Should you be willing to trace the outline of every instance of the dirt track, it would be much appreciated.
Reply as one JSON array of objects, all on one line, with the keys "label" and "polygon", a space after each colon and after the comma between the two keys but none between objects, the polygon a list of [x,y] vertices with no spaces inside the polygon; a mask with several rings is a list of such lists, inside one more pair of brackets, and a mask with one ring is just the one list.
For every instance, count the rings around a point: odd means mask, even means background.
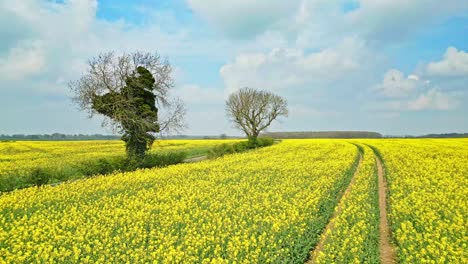
[{"label": "dirt track", "polygon": [[381,264],[396,263],[396,258],[394,250],[390,242],[390,227],[388,222],[387,213],[387,200],[386,202],[387,185],[386,180],[384,174],[384,170],[380,158],[376,156],[376,161],[378,172],[379,198],[380,220],[379,230],[380,238],[379,244],[380,252]]},{"label": "dirt track", "polygon": [[[382,264],[390,264],[397,263],[394,249],[390,242],[391,238],[391,233],[387,215],[387,185],[384,173],[382,162],[378,156],[374,154],[375,157],[378,175],[378,186],[379,208],[380,213],[379,234],[379,241],[380,259]],[[316,259],[319,252],[323,251],[323,246],[329,231],[334,228],[335,219],[342,210],[342,202],[351,189],[355,181],[355,177],[359,171],[362,160],[361,153],[360,156],[358,165],[350,182],[338,203],[337,208],[334,212],[329,222],[323,232],[317,245],[311,253],[310,258],[305,263],[307,264],[316,263]]]}]

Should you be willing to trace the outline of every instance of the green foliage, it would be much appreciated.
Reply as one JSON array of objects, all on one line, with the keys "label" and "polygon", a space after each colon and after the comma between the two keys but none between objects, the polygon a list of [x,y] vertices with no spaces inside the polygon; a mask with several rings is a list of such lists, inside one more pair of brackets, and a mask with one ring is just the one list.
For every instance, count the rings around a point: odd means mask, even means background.
[{"label": "green foliage", "polygon": [[251,146],[248,141],[244,141],[246,142],[240,142],[233,144],[233,148],[235,151],[236,152],[242,152],[248,150],[252,148],[252,144]]},{"label": "green foliage", "polygon": [[123,157],[115,157],[113,158],[100,158],[96,160],[90,160],[79,165],[78,168],[79,174],[82,174],[84,176],[89,176],[103,174],[107,174],[117,170],[121,170],[124,166],[125,158]]},{"label": "green foliage", "polygon": [[0,178],[0,192],[10,191],[20,187],[21,186],[27,186],[24,181],[25,181],[25,178],[20,177],[22,176],[14,175],[5,175]]},{"label": "green foliage", "polygon": [[150,154],[146,155],[140,167],[141,168],[145,168],[160,167],[172,165],[176,164],[181,163],[187,158],[187,152],[167,152],[169,153],[155,154]]},{"label": "green foliage", "polygon": [[28,181],[33,185],[37,186],[41,186],[47,184],[52,177],[51,178],[52,174],[51,171],[43,168],[35,168],[31,173]]},{"label": "green foliage", "polygon": [[187,158],[187,152],[178,151],[156,154],[146,154],[143,159],[139,161],[122,156],[105,158],[101,158],[94,160],[89,160],[83,163],[51,168],[46,167],[42,168],[37,168],[28,172],[23,172],[23,175],[3,175],[0,178],[0,192],[11,191],[15,189],[33,186],[38,186],[98,175],[109,174],[118,171],[132,171],[141,168],[163,167],[176,164],[181,163]]},{"label": "green foliage", "polygon": [[210,150],[208,154],[208,158],[214,158],[223,156],[227,154],[231,154],[234,153],[239,152],[241,151],[237,151],[233,145],[229,144],[222,144],[217,146],[216,146]]},{"label": "green foliage", "polygon": [[248,141],[239,142],[232,144],[223,144],[216,146],[210,150],[208,154],[208,158],[214,158],[223,156],[227,154],[240,153],[249,150],[268,146],[273,145],[274,141],[272,138],[258,138],[254,139],[250,137]]},{"label": "green foliage", "polygon": [[274,144],[274,139],[270,137],[258,137],[254,143],[254,146],[257,147],[263,147],[270,146]]},{"label": "green foliage", "polygon": [[102,95],[96,95],[92,101],[92,108],[99,113],[109,118],[119,126],[123,133],[122,140],[125,140],[127,154],[130,160],[130,164],[137,163],[144,159],[144,155],[154,142],[155,138],[151,133],[155,133],[159,132],[158,115],[158,110],[156,107],[156,96],[153,92],[154,88],[155,80],[151,72],[140,65],[133,74],[126,79],[126,86],[119,91],[111,91]]}]

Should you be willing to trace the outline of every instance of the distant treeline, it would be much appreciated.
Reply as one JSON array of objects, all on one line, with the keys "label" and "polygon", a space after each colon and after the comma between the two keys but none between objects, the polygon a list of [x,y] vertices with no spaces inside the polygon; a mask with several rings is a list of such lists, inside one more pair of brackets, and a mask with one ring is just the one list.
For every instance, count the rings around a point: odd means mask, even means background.
[{"label": "distant treeline", "polygon": [[407,135],[405,136],[384,136],[387,138],[468,138],[468,133],[444,133],[442,134],[431,134],[416,136]]},{"label": "distant treeline", "polygon": [[54,133],[52,134],[39,134],[27,135],[23,134],[5,135],[0,135],[0,140],[107,140],[120,139],[121,137],[117,135],[108,135],[96,134],[90,135],[78,134],[70,135],[58,133]]},{"label": "distant treeline", "polygon": [[[383,136],[379,133],[375,132],[359,131],[323,131],[319,132],[271,132],[263,133],[261,136],[280,139],[309,138],[468,138],[468,133],[455,133],[433,134],[414,136],[410,135],[400,136],[387,135]],[[122,138],[118,135],[113,135],[91,134],[93,135],[77,134],[70,135],[68,134],[54,133],[52,134],[34,134],[30,135],[20,134],[8,135],[0,134],[0,140],[4,141],[13,140],[117,140]],[[160,139],[237,139],[245,137],[229,136],[225,134],[222,134],[218,136],[202,136],[182,135],[165,136]]]},{"label": "distant treeline", "polygon": [[270,132],[264,133],[261,135],[274,138],[286,139],[301,138],[382,138],[383,136],[379,133],[375,132],[361,131],[322,131],[320,132]]}]

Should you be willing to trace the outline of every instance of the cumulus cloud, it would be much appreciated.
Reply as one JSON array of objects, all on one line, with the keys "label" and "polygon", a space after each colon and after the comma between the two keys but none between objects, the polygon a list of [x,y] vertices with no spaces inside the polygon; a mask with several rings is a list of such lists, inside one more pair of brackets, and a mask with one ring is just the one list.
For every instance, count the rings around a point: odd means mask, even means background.
[{"label": "cumulus cloud", "polygon": [[[158,51],[162,56],[170,59],[183,58],[210,57],[210,59],[228,56],[221,51],[225,50],[223,41],[215,43],[196,34],[197,29],[191,26],[183,27],[179,25],[166,26],[168,19],[164,21],[157,20],[158,13],[145,14],[149,22],[142,25],[137,25],[123,19],[109,21],[97,16],[97,0],[76,0],[54,1],[26,0],[24,1],[0,1],[0,61],[0,89],[4,90],[0,99],[0,106],[4,106],[3,110],[8,108],[5,103],[24,94],[28,94],[29,101],[15,103],[14,108],[19,109],[15,119],[8,119],[3,126],[12,129],[21,129],[24,125],[17,120],[41,120],[41,127],[48,129],[55,126],[51,123],[58,123],[64,120],[44,119],[48,115],[35,109],[41,104],[59,100],[62,104],[53,104],[54,109],[48,109],[52,112],[61,112],[63,107],[76,114],[70,115],[72,120],[76,121],[75,130],[83,132],[89,127],[80,127],[78,124],[89,122],[71,105],[70,92],[67,86],[68,81],[79,78],[86,66],[86,61],[100,52],[112,50],[119,52],[127,52],[136,50],[153,52]],[[216,97],[211,89],[207,93],[204,88],[185,87],[182,92],[190,105],[193,102]],[[27,116],[23,112],[29,106]],[[93,131],[100,130],[98,125]],[[29,129],[40,129],[34,126]]]},{"label": "cumulus cloud", "polygon": [[[102,51],[158,51],[171,60],[176,68],[181,67],[182,71],[196,69],[173,91],[190,106],[189,114],[201,122],[224,102],[226,94],[243,86],[249,86],[277,91],[291,102],[291,113],[305,118],[296,120],[298,124],[310,116],[323,116],[324,109],[354,109],[359,100],[366,101],[366,88],[381,81],[379,92],[385,96],[385,100],[398,100],[394,107],[408,111],[428,109],[446,110],[447,102],[452,102],[457,98],[445,88],[452,87],[447,77],[464,74],[466,52],[457,50],[455,59],[446,55],[441,61],[430,63],[426,70],[406,75],[396,69],[381,80],[379,74],[390,68],[379,60],[379,54],[385,54],[387,45],[401,40],[401,36],[413,36],[417,29],[439,22],[451,14],[460,14],[468,9],[466,1],[447,0],[443,3],[435,0],[394,1],[346,0],[304,0],[282,1],[277,0],[241,1],[186,0],[196,16],[202,17],[207,24],[188,16],[181,19],[170,10],[161,17],[159,11],[142,13],[141,24],[121,18],[110,21],[97,16],[98,0],[75,0],[55,1],[25,0],[21,1],[0,1],[0,87],[10,87],[28,94],[33,91],[48,98],[62,94],[62,100],[69,98],[58,91],[67,91],[66,82],[77,78],[85,68],[87,59]],[[220,74],[226,89],[205,87],[207,80],[214,83],[211,87],[216,87],[217,67],[222,64]],[[218,111],[211,123],[219,123],[225,119],[223,111]],[[352,10],[344,10],[343,3],[351,1],[357,3]],[[195,126],[195,131],[208,131],[205,125]],[[319,88],[320,92],[313,95],[305,93]],[[434,76],[445,76],[443,83]],[[374,41],[380,41],[377,49],[372,45]],[[34,106],[37,100],[31,99],[30,106]],[[212,34],[213,27],[221,34]],[[2,104],[9,99],[3,96]],[[225,34],[231,37],[219,36]]]},{"label": "cumulus cloud", "polygon": [[249,86],[257,88],[274,90],[291,89],[317,82],[329,82],[343,77],[343,75],[356,70],[360,67],[362,58],[366,56],[366,50],[364,44],[355,40],[349,39],[335,47],[324,49],[316,52],[306,53],[300,49],[274,49],[268,53],[241,54],[231,63],[224,65],[220,71],[227,90],[230,92],[245,86]]},{"label": "cumulus cloud", "polygon": [[358,0],[358,8],[346,13],[344,21],[351,29],[357,27],[361,34],[370,40],[379,41],[395,41],[405,37],[410,37],[415,32],[429,25],[433,25],[452,15],[464,15],[468,10],[468,1],[448,0],[442,2],[438,0],[378,0]]},{"label": "cumulus cloud", "polygon": [[458,50],[454,47],[448,47],[441,61],[434,62],[430,62],[427,66],[427,72],[429,75],[442,76],[468,76],[468,53],[462,50]]},{"label": "cumulus cloud", "polygon": [[[397,111],[412,111],[435,110],[440,110],[442,111],[455,109],[459,106],[460,102],[457,98],[459,92],[450,91],[450,87],[454,84],[449,80],[439,81],[434,84],[429,80],[427,80],[415,74],[411,74],[406,77],[402,72],[396,69],[391,69],[386,73],[382,82],[376,86],[376,90],[384,95],[386,99],[373,107],[374,108],[382,110]],[[440,85],[445,88],[445,91],[438,86]]]},{"label": "cumulus cloud", "polygon": [[418,85],[423,84],[420,81],[418,76],[413,74],[407,77],[400,71],[396,69],[391,69],[385,73],[382,83],[377,85],[376,89],[380,91],[387,97],[405,97],[413,93],[417,89]]},{"label": "cumulus cloud", "polygon": [[[205,19],[212,27],[216,28],[222,33],[230,36],[244,38],[253,38],[273,31],[280,32],[301,46],[323,47],[324,43],[334,42],[337,36],[350,35],[357,35],[370,42],[387,45],[412,36],[424,27],[436,25],[448,17],[455,15],[465,15],[468,10],[468,1],[448,0],[443,2],[436,0],[338,0],[334,1],[320,0],[294,0],[290,1],[270,0],[251,1],[247,0],[227,0],[223,1],[209,0],[188,0],[188,3],[194,12]],[[349,3],[354,7],[348,10]]]},{"label": "cumulus cloud", "polygon": [[255,36],[264,32],[268,29],[270,29],[285,19],[292,18],[300,7],[301,0],[281,1],[283,0],[260,0],[256,1],[246,0],[226,0],[222,1],[214,0],[188,0],[188,3],[193,10],[204,18],[221,31],[231,36],[243,38]]},{"label": "cumulus cloud", "polygon": [[23,43],[17,47],[11,49],[5,58],[0,57],[0,79],[7,80],[18,80],[26,77],[40,72],[44,69],[46,62],[43,46],[42,48],[40,42],[34,41],[30,43]]},{"label": "cumulus cloud", "polygon": [[407,110],[418,111],[430,109],[435,110],[450,110],[456,108],[459,103],[455,96],[451,94],[444,93],[435,89],[431,89],[425,93],[418,96],[417,98],[406,103]]},{"label": "cumulus cloud", "polygon": [[[139,50],[144,51],[158,51],[163,56],[205,56],[209,54],[216,58],[217,55],[215,45],[207,46],[204,42],[209,40],[193,38],[191,28],[172,31],[164,31],[162,24],[149,24],[141,27],[137,27],[122,20],[112,21],[103,20],[96,17],[97,7],[97,0],[69,0],[62,2],[27,0],[26,1],[0,2],[0,23],[0,32],[7,32],[6,39],[1,35],[0,48],[0,82],[12,79],[18,80],[23,79],[34,73],[41,72],[37,77],[45,82],[49,82],[51,87],[57,87],[58,82],[62,83],[62,89],[67,89],[65,80],[71,80],[79,77],[85,68],[87,60],[101,52],[112,50],[118,52]],[[17,24],[25,34],[8,34],[10,28],[14,28]],[[30,85],[22,85],[30,89],[35,89],[37,80]],[[9,18],[6,22],[2,17],[4,15]]]}]

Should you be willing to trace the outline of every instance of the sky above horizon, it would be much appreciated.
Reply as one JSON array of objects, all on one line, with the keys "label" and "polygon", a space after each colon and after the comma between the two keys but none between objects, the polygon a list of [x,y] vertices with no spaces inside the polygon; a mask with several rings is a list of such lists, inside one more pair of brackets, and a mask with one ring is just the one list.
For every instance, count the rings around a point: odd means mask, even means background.
[{"label": "sky above horizon", "polygon": [[0,0],[0,134],[17,134],[55,133],[77,134],[112,133],[109,129],[101,127],[99,118],[89,119],[73,105],[67,83],[80,77],[85,70],[87,61],[102,52],[155,51],[169,60],[174,68],[175,87],[171,93],[186,102],[188,127],[182,134],[199,135],[241,135],[226,119],[223,103],[229,94],[244,86],[271,91],[288,99],[290,114],[272,125],[268,131],[306,131],[343,130],[374,131],[389,135],[468,132],[468,0],[336,0],[256,0],[123,0],[64,0],[60,1],[32,0],[12,1]]}]

